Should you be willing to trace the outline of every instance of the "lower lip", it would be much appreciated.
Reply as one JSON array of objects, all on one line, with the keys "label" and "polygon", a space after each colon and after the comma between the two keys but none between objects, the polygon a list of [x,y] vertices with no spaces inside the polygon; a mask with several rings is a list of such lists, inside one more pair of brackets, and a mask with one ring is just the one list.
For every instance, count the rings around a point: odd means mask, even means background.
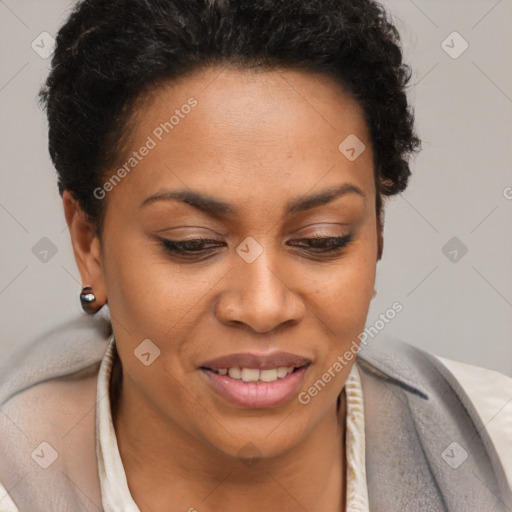
[{"label": "lower lip", "polygon": [[263,408],[276,407],[288,400],[297,390],[302,382],[307,371],[307,366],[300,368],[283,378],[270,383],[260,382],[250,382],[246,383],[241,380],[231,378],[227,375],[223,376],[211,370],[204,369],[200,369],[214,389],[229,402],[240,407],[253,408]]}]

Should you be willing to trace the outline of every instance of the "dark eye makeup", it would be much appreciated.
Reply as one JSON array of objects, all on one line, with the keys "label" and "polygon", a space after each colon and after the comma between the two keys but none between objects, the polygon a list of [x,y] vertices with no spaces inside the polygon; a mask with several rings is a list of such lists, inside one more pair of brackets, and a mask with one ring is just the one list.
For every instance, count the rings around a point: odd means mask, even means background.
[{"label": "dark eye makeup", "polygon": [[[225,242],[207,238],[199,237],[193,239],[183,240],[179,241],[161,238],[159,240],[165,251],[170,254],[175,256],[192,258],[209,254],[213,254],[217,248],[224,246]],[[332,254],[341,251],[353,241],[353,234],[349,233],[339,236],[335,236],[323,237],[325,236],[302,238],[288,241],[288,245],[298,248],[299,250],[318,255],[325,254]]]}]

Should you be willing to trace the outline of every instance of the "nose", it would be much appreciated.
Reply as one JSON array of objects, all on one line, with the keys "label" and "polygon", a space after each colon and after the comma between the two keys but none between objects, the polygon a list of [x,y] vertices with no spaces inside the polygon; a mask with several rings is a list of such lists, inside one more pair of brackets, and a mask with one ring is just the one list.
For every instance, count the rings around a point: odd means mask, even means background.
[{"label": "nose", "polygon": [[233,267],[226,277],[225,286],[217,300],[215,308],[215,313],[218,320],[227,325],[242,325],[257,333],[264,333],[273,331],[282,327],[286,324],[293,325],[299,322],[305,313],[306,307],[300,295],[300,291],[295,289],[297,280],[292,279],[292,272],[283,270],[284,265],[280,265],[276,257],[272,257],[269,251],[264,250],[262,254],[252,263],[248,263],[237,255]]}]

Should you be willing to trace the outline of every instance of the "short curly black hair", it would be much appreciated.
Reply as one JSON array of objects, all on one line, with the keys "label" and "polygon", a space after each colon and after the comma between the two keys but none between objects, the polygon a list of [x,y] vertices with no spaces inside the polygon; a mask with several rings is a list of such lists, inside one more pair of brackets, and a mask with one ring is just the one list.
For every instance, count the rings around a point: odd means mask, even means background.
[{"label": "short curly black hair", "polygon": [[380,217],[383,197],[397,194],[406,188],[410,174],[409,155],[420,149],[421,142],[414,132],[414,111],[408,104],[405,90],[411,76],[411,68],[403,63],[399,34],[389,15],[379,2],[371,0],[83,0],[78,3],[58,33],[49,76],[39,95],[41,106],[47,110],[49,125],[49,151],[58,174],[59,193],[69,189],[100,236],[105,204],[93,194],[119,155],[124,138],[132,129],[130,121],[138,98],[151,88],[207,66],[226,63],[243,68],[280,69],[284,68],[317,72],[333,77],[361,106],[369,129],[374,158],[377,213]]}]

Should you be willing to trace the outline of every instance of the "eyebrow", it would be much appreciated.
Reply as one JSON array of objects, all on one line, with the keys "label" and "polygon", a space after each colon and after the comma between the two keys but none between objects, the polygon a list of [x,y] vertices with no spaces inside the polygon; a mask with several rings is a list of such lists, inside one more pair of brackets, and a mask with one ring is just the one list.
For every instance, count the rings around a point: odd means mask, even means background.
[{"label": "eyebrow", "polygon": [[[186,189],[178,190],[167,190],[159,192],[149,196],[141,203],[140,208],[142,208],[159,201],[165,201],[176,200],[189,205],[205,213],[213,216],[228,215],[237,216],[238,212],[236,208],[230,204],[224,201],[209,195]],[[312,209],[327,204],[340,197],[350,194],[356,194],[366,199],[364,192],[354,184],[345,183],[339,186],[332,186],[318,193],[296,197],[287,202],[284,213],[286,215],[294,214]]]}]

